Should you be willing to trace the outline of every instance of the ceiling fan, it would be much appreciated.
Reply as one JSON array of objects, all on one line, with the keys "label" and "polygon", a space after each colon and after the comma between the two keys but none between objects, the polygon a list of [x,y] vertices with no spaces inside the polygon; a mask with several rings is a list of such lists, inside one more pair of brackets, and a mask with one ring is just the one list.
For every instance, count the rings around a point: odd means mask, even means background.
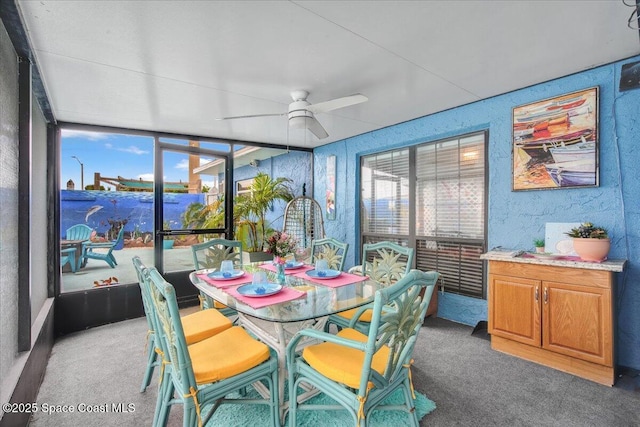
[{"label": "ceiling fan", "polygon": [[226,120],[248,118],[276,116],[288,116],[289,127],[296,129],[307,129],[315,135],[319,140],[328,137],[328,133],[326,131],[314,116],[315,113],[325,113],[334,110],[354,105],[368,101],[367,97],[361,94],[356,94],[327,101],[314,104],[310,104],[307,100],[309,93],[303,90],[291,91],[293,102],[289,104],[288,112],[284,113],[279,113],[248,115],[218,118],[215,120]]}]

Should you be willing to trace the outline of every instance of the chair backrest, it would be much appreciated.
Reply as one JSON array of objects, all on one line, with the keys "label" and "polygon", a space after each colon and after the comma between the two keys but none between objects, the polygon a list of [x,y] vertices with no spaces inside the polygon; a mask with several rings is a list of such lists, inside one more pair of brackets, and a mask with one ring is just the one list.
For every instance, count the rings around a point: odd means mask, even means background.
[{"label": "chair backrest", "polygon": [[311,248],[311,263],[314,263],[316,259],[326,259],[330,269],[342,271],[344,267],[345,260],[349,245],[348,243],[339,241],[333,238],[326,238],[322,239],[317,239],[313,241]]},{"label": "chair backrest", "polygon": [[77,224],[70,227],[66,230],[66,240],[89,240],[93,231],[92,228],[84,224]]},{"label": "chair backrest", "polygon": [[[414,348],[418,333],[422,325],[427,309],[439,275],[436,271],[424,272],[417,270],[412,270],[395,284],[377,291],[375,297],[372,310],[372,319],[365,350],[365,359],[360,380],[359,395],[366,396],[368,384],[372,382],[376,387],[382,388],[394,382],[395,378],[405,369],[409,369]],[[384,347],[389,349],[385,370],[382,375],[371,368],[373,356]],[[422,289],[425,290],[423,298],[419,295]]]},{"label": "chair backrest", "polygon": [[149,278],[148,276],[149,270],[142,261],[139,256],[135,256],[131,259],[137,274],[139,286],[141,291],[143,305],[149,329],[150,332],[155,332],[156,327],[154,321],[153,306],[150,298],[149,289]]},{"label": "chair backrest", "polygon": [[214,268],[219,269],[223,260],[232,260],[236,266],[242,266],[242,243],[239,241],[224,239],[213,239],[202,243],[196,244],[191,246],[195,270],[206,268]]},{"label": "chair backrest", "polygon": [[124,226],[122,226],[119,231],[115,240],[113,241],[114,245],[115,246],[116,246],[123,241],[124,237]]},{"label": "chair backrest", "polygon": [[193,390],[197,390],[197,385],[194,374],[181,320],[174,287],[163,278],[155,268],[150,268],[149,273],[149,290],[157,327],[155,332],[159,346],[164,354],[164,358],[171,366],[171,374],[178,393],[184,396],[190,395]]},{"label": "chair backrest", "polygon": [[396,282],[406,275],[411,270],[413,262],[414,252],[413,248],[404,247],[392,242],[385,241],[363,245],[363,258],[362,262],[363,270],[363,274],[368,276],[377,281],[382,283],[389,284]]},{"label": "chair backrest", "polygon": [[325,237],[323,221],[323,212],[321,207],[313,198],[302,196],[295,198],[289,202],[285,208],[283,223],[283,231],[297,239],[299,249],[310,249],[314,239],[321,239]]}]

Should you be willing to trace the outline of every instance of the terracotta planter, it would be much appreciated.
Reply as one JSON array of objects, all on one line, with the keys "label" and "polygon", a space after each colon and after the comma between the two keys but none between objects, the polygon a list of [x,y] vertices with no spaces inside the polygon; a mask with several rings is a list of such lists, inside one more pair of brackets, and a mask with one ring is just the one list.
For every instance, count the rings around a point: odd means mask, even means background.
[{"label": "terracotta planter", "polygon": [[574,250],[580,257],[583,261],[594,261],[598,262],[606,260],[610,247],[610,239],[582,238],[574,238],[573,241]]}]

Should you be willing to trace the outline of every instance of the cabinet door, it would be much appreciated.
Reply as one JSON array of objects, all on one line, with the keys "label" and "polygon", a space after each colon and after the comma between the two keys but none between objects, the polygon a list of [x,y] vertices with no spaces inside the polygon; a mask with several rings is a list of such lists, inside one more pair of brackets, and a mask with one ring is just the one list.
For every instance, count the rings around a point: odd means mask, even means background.
[{"label": "cabinet door", "polygon": [[612,342],[613,330],[611,320],[611,290],[604,288],[591,287],[544,281],[543,286],[543,348],[587,361],[605,365],[612,366]]},{"label": "cabinet door", "polygon": [[539,347],[541,345],[540,302],[541,282],[536,280],[489,274],[489,334],[517,341],[526,344]]}]

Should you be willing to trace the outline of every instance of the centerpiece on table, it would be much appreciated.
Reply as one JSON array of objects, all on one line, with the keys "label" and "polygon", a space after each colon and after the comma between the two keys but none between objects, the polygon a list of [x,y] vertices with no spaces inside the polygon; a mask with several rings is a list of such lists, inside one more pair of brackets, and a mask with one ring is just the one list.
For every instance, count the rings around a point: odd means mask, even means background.
[{"label": "centerpiece on table", "polygon": [[602,227],[596,226],[589,222],[585,222],[576,228],[573,228],[565,234],[573,238],[573,245],[575,252],[579,255],[582,260],[600,262],[606,260],[610,247],[610,241],[606,229]]},{"label": "centerpiece on table", "polygon": [[287,257],[295,253],[297,242],[294,237],[284,232],[276,231],[267,239],[265,252],[273,255],[278,274],[278,278],[279,284],[284,285],[285,281],[285,271],[284,267],[286,262]]}]

